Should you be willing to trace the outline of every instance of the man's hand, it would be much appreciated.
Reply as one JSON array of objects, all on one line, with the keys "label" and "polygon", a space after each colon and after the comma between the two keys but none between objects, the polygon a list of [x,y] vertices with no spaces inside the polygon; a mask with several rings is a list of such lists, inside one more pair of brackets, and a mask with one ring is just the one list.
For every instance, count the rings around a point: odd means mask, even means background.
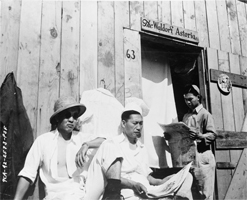
[{"label": "man's hand", "polygon": [[105,138],[99,137],[96,138],[90,141],[88,141],[85,143],[83,143],[80,149],[76,155],[75,162],[77,167],[83,167],[85,162],[87,162],[86,158],[87,156],[87,152],[90,147],[90,149],[93,148],[97,148],[101,145],[104,140],[105,142]]},{"label": "man's hand", "polygon": [[143,198],[147,198],[147,194],[146,196],[147,191],[146,187],[142,184],[137,182],[133,182],[132,185],[132,189],[135,193],[136,194],[139,196]]},{"label": "man's hand", "polygon": [[190,138],[194,140],[199,139],[203,139],[204,137],[202,133],[199,133],[201,132],[197,129],[199,128],[190,127],[189,134],[190,132]]},{"label": "man's hand", "polygon": [[82,144],[82,145],[80,149],[76,155],[75,162],[76,162],[76,166],[81,168],[82,166],[83,168],[85,161],[86,163],[86,158],[87,152],[89,147],[87,143],[86,143]]},{"label": "man's hand", "polygon": [[148,198],[147,197],[146,192],[147,194],[147,190],[146,187],[142,184],[126,178],[121,177],[121,181],[122,189],[129,188],[127,189],[132,189],[135,194],[143,198],[144,199]]},{"label": "man's hand", "polygon": [[165,140],[170,140],[171,139],[171,135],[169,133],[165,132],[163,133],[164,135]]}]

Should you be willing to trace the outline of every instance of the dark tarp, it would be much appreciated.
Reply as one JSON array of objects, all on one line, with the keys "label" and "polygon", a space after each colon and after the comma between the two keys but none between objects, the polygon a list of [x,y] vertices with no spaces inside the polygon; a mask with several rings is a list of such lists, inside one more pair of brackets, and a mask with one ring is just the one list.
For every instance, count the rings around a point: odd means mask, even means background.
[{"label": "dark tarp", "polygon": [[31,146],[33,142],[33,137],[32,128],[23,103],[21,89],[17,87],[15,79],[13,73],[9,73],[6,77],[0,89],[0,129],[1,133],[0,137],[1,143],[0,147],[1,149],[0,157],[1,167],[1,199],[13,199],[16,187],[17,181],[17,177],[19,172],[23,167],[25,160],[26,155]]}]

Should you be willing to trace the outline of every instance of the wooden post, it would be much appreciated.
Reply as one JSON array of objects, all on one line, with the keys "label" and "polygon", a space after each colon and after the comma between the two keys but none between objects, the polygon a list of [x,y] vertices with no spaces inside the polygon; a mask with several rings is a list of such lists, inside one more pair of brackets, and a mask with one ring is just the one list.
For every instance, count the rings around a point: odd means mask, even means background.
[{"label": "wooden post", "polygon": [[124,55],[125,75],[125,98],[131,97],[135,97],[142,98],[141,79],[142,75],[141,68],[141,54],[140,41],[140,37],[139,32],[130,30],[128,29],[124,29]]}]

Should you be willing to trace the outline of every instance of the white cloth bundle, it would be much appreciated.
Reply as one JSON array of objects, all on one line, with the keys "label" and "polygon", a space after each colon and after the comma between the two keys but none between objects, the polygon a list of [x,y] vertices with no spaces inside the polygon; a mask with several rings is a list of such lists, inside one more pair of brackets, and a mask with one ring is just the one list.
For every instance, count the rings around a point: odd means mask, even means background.
[{"label": "white cloth bundle", "polygon": [[88,90],[83,92],[80,102],[84,104],[87,108],[86,112],[80,117],[82,124],[81,129],[82,133],[87,134],[93,139],[93,137],[103,137],[108,138],[119,134],[119,128],[121,120],[121,116],[123,109],[123,105],[115,98],[111,92],[105,89],[101,88],[96,88],[98,89]]}]

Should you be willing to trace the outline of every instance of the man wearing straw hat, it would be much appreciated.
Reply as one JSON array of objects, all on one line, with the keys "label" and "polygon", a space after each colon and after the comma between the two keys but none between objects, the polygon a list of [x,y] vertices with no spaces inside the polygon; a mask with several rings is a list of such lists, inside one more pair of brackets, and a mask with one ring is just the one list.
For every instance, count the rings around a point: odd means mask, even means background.
[{"label": "man wearing straw hat", "polygon": [[73,97],[64,97],[58,99],[55,103],[54,108],[54,112],[50,118],[50,122],[52,126],[52,131],[43,134],[38,137],[33,144],[27,156],[24,167],[19,174],[20,179],[19,180],[14,200],[23,198],[30,185],[33,184],[37,175],[37,171],[39,168],[39,174],[41,179],[45,186],[46,195],[45,199],[62,199],[67,200],[74,199],[72,200],[83,199],[85,192],[84,185],[85,183],[86,173],[89,163],[92,158],[90,156],[86,157],[87,150],[90,148],[97,148],[103,142],[104,138],[97,138],[85,143],[85,140],[82,133],[74,130],[78,119],[86,110],[86,108],[83,104],[77,103]]},{"label": "man wearing straw hat", "polygon": [[[122,133],[119,135],[104,141],[95,155],[90,165],[88,172],[88,178],[86,184],[86,191],[85,200],[96,200],[101,199],[106,200],[110,199],[115,200],[119,200],[122,198],[131,200],[148,199],[153,198],[157,199],[165,196],[165,193],[175,181],[170,184],[165,184],[173,177],[171,176],[161,179],[156,179],[151,176],[151,170],[147,164],[147,155],[144,147],[140,140],[142,132],[143,122],[143,116],[147,115],[148,109],[144,101],[135,98],[126,105],[121,117]],[[182,199],[192,199],[191,187],[192,183],[192,175],[188,172],[184,177],[183,181],[180,182],[170,195],[173,197],[174,193],[185,198]],[[115,168],[115,178],[106,178],[105,173],[109,167],[113,167],[114,165],[118,165]],[[153,189],[154,192],[150,193]],[[91,189],[93,185],[95,187]]]}]

